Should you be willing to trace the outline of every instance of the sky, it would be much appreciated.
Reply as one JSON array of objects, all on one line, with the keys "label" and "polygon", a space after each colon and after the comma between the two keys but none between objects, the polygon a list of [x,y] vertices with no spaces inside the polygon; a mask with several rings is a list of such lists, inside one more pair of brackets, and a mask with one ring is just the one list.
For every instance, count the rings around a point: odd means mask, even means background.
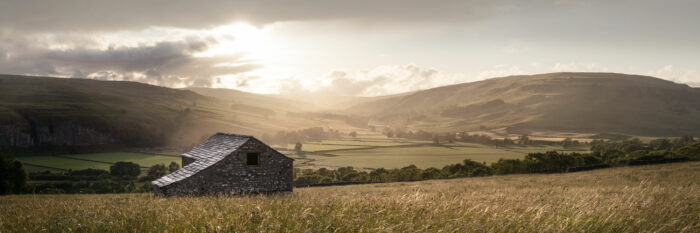
[{"label": "sky", "polygon": [[435,1],[401,0],[311,0],[259,1],[213,0],[209,1],[137,0],[108,1],[102,0],[0,0],[0,73],[11,74],[132,81],[177,88],[197,86],[202,87],[229,88],[258,93],[308,95],[379,96],[504,76],[556,72],[613,72],[653,76],[698,87],[700,83],[700,1],[694,0],[524,0],[502,1],[451,0]]}]

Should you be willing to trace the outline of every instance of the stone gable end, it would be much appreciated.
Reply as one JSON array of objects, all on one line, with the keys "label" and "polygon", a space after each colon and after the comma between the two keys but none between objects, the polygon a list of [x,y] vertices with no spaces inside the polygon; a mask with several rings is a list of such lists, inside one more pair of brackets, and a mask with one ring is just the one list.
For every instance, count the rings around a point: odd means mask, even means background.
[{"label": "stone gable end", "polygon": [[[246,142],[241,145],[234,151],[217,162],[186,178],[163,187],[154,186],[155,194],[170,196],[195,195],[225,193],[253,193],[262,192],[293,191],[293,159],[289,158],[251,136]],[[248,153],[257,153],[258,165],[247,165]],[[183,156],[183,167],[195,161],[194,159]]]}]

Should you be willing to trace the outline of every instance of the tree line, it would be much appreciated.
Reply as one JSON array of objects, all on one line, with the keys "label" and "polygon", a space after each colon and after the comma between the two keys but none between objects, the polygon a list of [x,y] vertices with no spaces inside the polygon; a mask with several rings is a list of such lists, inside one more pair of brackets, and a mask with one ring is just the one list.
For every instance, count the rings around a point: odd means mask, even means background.
[{"label": "tree line", "polygon": [[386,127],[382,131],[382,133],[389,138],[403,138],[417,140],[431,141],[436,144],[445,143],[463,142],[497,146],[514,145],[560,145],[567,148],[583,144],[585,143],[567,137],[561,141],[548,141],[531,139],[529,134],[521,134],[515,139],[505,137],[502,139],[494,138],[485,134],[471,134],[467,132],[454,132],[438,133],[421,130],[414,131],[410,130],[407,131],[399,128],[394,129]]},{"label": "tree line", "polygon": [[[432,168],[421,169],[414,165],[390,169],[380,168],[369,171],[361,171],[349,166],[336,169],[321,168],[316,170],[294,168],[294,186],[303,186],[352,182],[390,182],[486,176],[508,174],[535,173],[554,173],[578,171],[608,167],[690,160],[700,160],[700,142],[691,136],[684,136],[676,139],[656,139],[646,143],[638,139],[610,142],[598,140],[591,142],[591,153],[568,153],[553,151],[541,153],[529,153],[522,159],[502,159],[488,165],[467,159],[460,163],[448,165],[441,168]],[[53,173],[47,172],[27,174],[21,162],[15,159],[11,153],[0,152],[0,194],[39,193],[113,193],[148,192],[152,190],[149,182],[181,168],[174,161],[169,165],[159,164],[152,166],[141,177],[141,167],[137,164],[129,162],[118,162],[111,166],[109,171],[97,169],[72,170],[62,173]],[[27,180],[44,180],[53,182],[27,184]]]},{"label": "tree line", "polygon": [[[0,152],[0,195],[33,193],[37,194],[108,193],[117,193],[150,192],[152,189],[149,181],[157,179],[179,169],[180,165],[172,161],[168,166],[161,164],[152,165],[142,176],[141,165],[130,162],[117,162],[110,166],[109,171],[100,169],[96,169],[70,170],[58,173],[46,171],[42,172],[27,173],[20,161],[15,159],[11,152]],[[45,181],[49,182],[26,183],[28,180]]]},{"label": "tree line", "polygon": [[579,171],[618,166],[658,163],[691,160],[700,160],[700,142],[689,136],[685,136],[678,139],[657,139],[645,144],[637,139],[618,142],[612,142],[596,141],[591,144],[591,153],[569,153],[553,151],[533,153],[529,153],[522,159],[500,159],[496,162],[489,165],[466,159],[461,163],[448,165],[441,168],[432,168],[421,169],[414,165],[391,169],[380,168],[369,171],[362,171],[349,167],[344,167],[333,170],[325,168],[315,170],[294,168],[294,185],[299,186],[351,182],[386,182],[409,181],[497,175],[533,173],[555,173]]}]

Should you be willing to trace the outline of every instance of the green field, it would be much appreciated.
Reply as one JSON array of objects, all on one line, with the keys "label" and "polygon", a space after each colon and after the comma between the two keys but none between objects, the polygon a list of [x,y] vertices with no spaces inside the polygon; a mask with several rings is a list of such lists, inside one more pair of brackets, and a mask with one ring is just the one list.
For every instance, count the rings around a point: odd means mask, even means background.
[{"label": "green field", "polygon": [[41,171],[50,170],[54,171],[62,169],[68,170],[69,169],[76,170],[89,169],[87,168],[109,170],[110,165],[116,162],[123,161],[133,162],[138,164],[143,167],[149,167],[156,164],[168,164],[172,162],[180,163],[181,159],[177,157],[127,152],[112,152],[108,153],[76,154],[67,155],[49,156],[21,156],[17,158],[25,164],[28,171]]},{"label": "green field", "polygon": [[[446,165],[460,163],[465,159],[469,159],[480,162],[492,163],[502,159],[522,159],[527,153],[551,151],[572,151],[587,152],[587,147],[580,147],[566,150],[558,146],[521,145],[501,146],[492,146],[473,143],[466,143],[460,142],[435,144],[429,141],[424,141],[390,138],[376,134],[364,134],[360,137],[317,141],[303,143],[302,149],[305,154],[299,155],[293,152],[294,144],[274,146],[288,148],[286,152],[290,157],[295,158],[295,167],[302,168],[317,168],[322,167],[333,168],[349,166],[361,169],[390,168],[399,168],[411,165],[415,165],[421,168],[435,167],[440,168]],[[149,167],[156,164],[168,164],[174,161],[180,164],[181,158],[174,156],[170,156],[124,152],[77,154],[53,156],[22,156],[17,158],[23,162],[29,171],[38,171],[68,169],[77,170],[91,168],[109,170],[110,165],[119,161],[135,162],[143,167]]]},{"label": "green field", "polygon": [[[354,138],[339,140],[326,140],[304,143],[302,149],[305,155],[297,155],[293,153],[288,155],[296,159],[295,166],[301,168],[329,167],[334,168],[348,166],[367,169],[382,168],[401,168],[412,164],[422,168],[435,167],[440,168],[446,165],[460,163],[465,159],[469,159],[480,162],[492,163],[502,159],[521,159],[529,153],[551,151],[571,151],[586,152],[587,148],[583,146],[571,149],[565,149],[559,146],[530,145],[526,146],[517,145],[505,146],[492,146],[473,143],[464,143],[460,142],[435,144],[431,142],[392,138],[388,138],[376,135],[364,135],[360,138]],[[291,144],[286,147],[292,150],[295,145]]]},{"label": "green field", "polygon": [[391,183],[294,189],[292,193],[268,195],[220,196],[170,198],[155,197],[151,194],[59,195],[13,195],[0,197],[0,232],[272,232],[696,232],[700,231],[700,162],[683,163],[604,169],[586,172],[558,174],[514,175],[415,182]]},{"label": "green field", "polygon": [[[303,145],[303,150],[306,151],[312,151],[331,150],[344,149],[357,148],[361,148],[366,146],[358,145],[344,145],[332,144],[310,143],[306,143],[304,144]],[[288,149],[293,150],[295,145],[291,144],[287,146]]]}]

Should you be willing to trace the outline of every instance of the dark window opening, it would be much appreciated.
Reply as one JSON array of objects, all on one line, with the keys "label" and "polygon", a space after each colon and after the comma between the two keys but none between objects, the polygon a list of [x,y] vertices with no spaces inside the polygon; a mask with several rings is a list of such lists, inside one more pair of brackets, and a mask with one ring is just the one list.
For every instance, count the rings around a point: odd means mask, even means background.
[{"label": "dark window opening", "polygon": [[255,166],[259,165],[259,153],[247,153],[247,157],[246,164],[249,166]]}]

